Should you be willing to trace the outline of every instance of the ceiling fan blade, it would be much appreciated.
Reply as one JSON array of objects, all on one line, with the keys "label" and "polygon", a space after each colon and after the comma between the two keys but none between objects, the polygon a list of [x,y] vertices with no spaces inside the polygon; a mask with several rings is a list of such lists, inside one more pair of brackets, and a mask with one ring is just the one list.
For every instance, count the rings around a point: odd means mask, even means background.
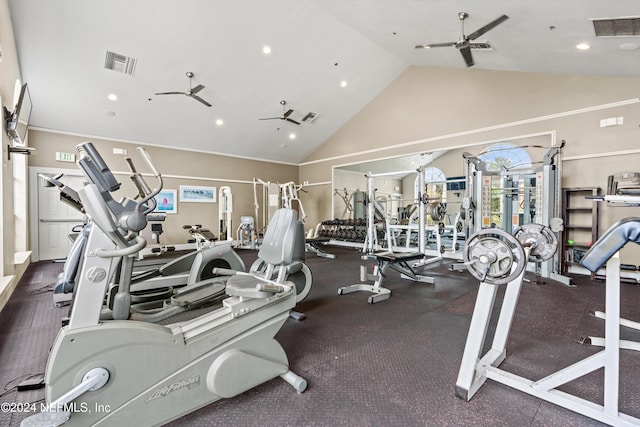
[{"label": "ceiling fan blade", "polygon": [[202,90],[205,86],[204,87],[202,84],[198,85],[189,91],[193,94],[195,94]]},{"label": "ceiling fan blade", "polygon": [[260,118],[257,120],[270,120],[281,119],[281,117],[272,117],[268,118]]},{"label": "ceiling fan blade", "polygon": [[467,67],[470,67],[474,65],[474,61],[473,60],[470,46],[467,45],[467,46],[461,49],[459,49],[466,63]]},{"label": "ceiling fan blade", "polygon": [[283,119],[286,119],[292,114],[294,110],[293,109],[289,109],[286,113],[285,112],[281,118]]},{"label": "ceiling fan blade", "polygon": [[300,125],[300,123],[292,119],[288,118],[286,118],[286,122],[287,121],[291,122],[297,125]]},{"label": "ceiling fan blade", "polygon": [[415,48],[418,49],[425,49],[437,47],[448,47],[453,46],[457,43],[455,42],[448,42],[444,43],[438,43],[426,44],[416,45]]},{"label": "ceiling fan blade", "polygon": [[200,102],[208,107],[210,107],[213,105],[198,96],[191,94],[193,95],[190,95],[192,98]]},{"label": "ceiling fan blade", "polygon": [[506,15],[503,15],[488,24],[477,30],[473,33],[468,36],[468,39],[473,40],[484,34],[498,25],[510,18]]},{"label": "ceiling fan blade", "polygon": [[164,92],[160,93],[155,93],[155,95],[169,95],[180,94],[184,95],[186,93],[182,92]]}]

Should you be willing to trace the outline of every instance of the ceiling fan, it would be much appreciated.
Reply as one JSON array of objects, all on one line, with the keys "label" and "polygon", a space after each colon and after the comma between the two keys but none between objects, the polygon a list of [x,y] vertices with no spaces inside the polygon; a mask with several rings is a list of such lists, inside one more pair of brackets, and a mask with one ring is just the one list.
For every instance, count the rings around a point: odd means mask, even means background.
[{"label": "ceiling fan", "polygon": [[300,123],[288,117],[293,113],[294,109],[290,109],[285,112],[286,101],[284,100],[283,100],[279,102],[282,105],[283,113],[282,115],[278,117],[260,118],[259,120],[273,120],[277,119],[291,122],[297,125],[300,125]]},{"label": "ceiling fan", "polygon": [[454,46],[460,51],[466,63],[467,67],[472,67],[474,63],[471,51],[474,46],[473,40],[479,37],[497,26],[509,18],[507,15],[503,15],[469,35],[467,37],[464,33],[464,22],[470,15],[466,12],[459,12],[458,15],[462,28],[462,33],[460,39],[455,42],[436,43],[415,45],[415,49],[427,49],[435,47],[445,47]]},{"label": "ceiling fan", "polygon": [[189,79],[189,90],[185,92],[180,92],[176,91],[168,92],[155,93],[155,95],[176,95],[178,94],[185,95],[194,99],[207,106],[207,107],[211,107],[211,104],[200,97],[196,95],[196,94],[206,87],[202,84],[196,85],[198,86],[192,88],[192,79],[194,76],[194,72],[187,72],[186,75]]}]

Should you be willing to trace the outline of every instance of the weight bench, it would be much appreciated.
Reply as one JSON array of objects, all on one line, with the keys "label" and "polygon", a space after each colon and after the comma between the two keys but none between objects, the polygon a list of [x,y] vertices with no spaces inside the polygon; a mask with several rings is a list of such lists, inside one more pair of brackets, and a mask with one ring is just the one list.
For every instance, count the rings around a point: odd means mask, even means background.
[{"label": "weight bench", "polygon": [[[589,250],[585,255],[581,261],[582,265],[593,273],[597,273],[617,252],[629,242],[640,244],[640,218],[635,217],[631,217],[620,220],[608,229]],[[588,345],[604,347],[606,342],[606,338],[600,337],[589,336],[580,338],[579,342],[583,344]],[[640,342],[625,340],[619,340],[619,347],[622,349],[640,351]],[[631,329],[640,330],[640,323],[621,318],[618,321],[620,325]],[[590,313],[595,317],[606,321],[615,321],[615,319],[607,319],[605,312],[599,311],[595,311]],[[623,269],[624,264],[620,264],[620,269]],[[618,284],[608,286],[619,286],[619,277]]]},{"label": "weight bench", "polygon": [[356,284],[338,288],[338,294],[341,295],[359,291],[366,291],[375,294],[368,297],[368,303],[371,304],[388,299],[391,294],[390,290],[381,286],[387,268],[390,268],[400,273],[402,278],[425,283],[434,284],[434,279],[430,277],[419,275],[409,264],[409,262],[424,258],[424,254],[420,253],[404,253],[382,252],[376,252],[372,254],[363,256],[363,259],[373,259],[377,261],[372,274],[367,273],[367,266],[361,264],[360,271],[360,281],[374,280],[373,285],[365,284]]},{"label": "weight bench", "polygon": [[319,246],[322,243],[326,243],[330,241],[330,238],[320,237],[314,238],[307,238],[305,244],[305,250],[316,253],[318,256],[331,259],[335,259],[337,255],[328,253],[322,250]]},{"label": "weight bench", "polygon": [[[537,224],[528,225],[523,232],[503,240],[508,234],[500,230],[484,229],[469,238],[465,247],[465,262],[473,275],[481,280],[455,388],[456,396],[469,401],[488,378],[507,386],[607,424],[617,426],[640,426],[640,419],[622,412],[618,404],[620,391],[619,372],[621,342],[620,337],[620,260],[618,252],[628,241],[640,243],[640,220],[636,224],[627,221],[615,225],[600,238],[585,255],[581,262],[584,267],[594,272],[606,264],[605,306],[606,310],[604,345],[603,349],[540,379],[532,380],[508,371],[500,367],[507,356],[507,344],[528,261],[542,262],[554,256],[557,245],[554,235],[550,230]],[[603,370],[602,397],[593,401],[561,389],[564,385],[601,369]],[[498,314],[494,309],[499,284],[507,284]],[[488,332],[493,314],[498,316],[492,340]],[[511,265],[510,270],[497,264]]]}]

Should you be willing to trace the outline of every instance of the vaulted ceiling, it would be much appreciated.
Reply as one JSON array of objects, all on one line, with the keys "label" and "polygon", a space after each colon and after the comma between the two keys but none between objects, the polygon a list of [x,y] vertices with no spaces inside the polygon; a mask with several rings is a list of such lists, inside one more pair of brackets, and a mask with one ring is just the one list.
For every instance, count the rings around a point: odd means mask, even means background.
[{"label": "vaulted ceiling", "polygon": [[[409,66],[468,68],[455,46],[415,50],[418,44],[459,41],[462,31],[458,12],[468,12],[464,34],[468,35],[504,14],[510,18],[476,39],[488,43],[491,49],[473,50],[474,69],[623,76],[638,76],[640,57],[638,20],[626,19],[617,31],[632,31],[623,37],[596,36],[593,19],[639,17],[640,6],[637,0],[539,0],[535,1],[409,0],[9,0],[22,77],[29,85],[33,106],[31,127],[111,139],[292,163],[299,163],[338,130]],[[160,92],[187,92],[192,87],[205,86],[194,94],[213,106],[209,107],[195,99],[184,95],[155,95]],[[115,70],[104,68],[108,51],[117,54],[111,58]],[[578,43],[589,43],[589,50],[576,50]],[[277,119],[291,109],[286,118],[295,121]],[[193,72],[191,83],[185,73]],[[107,99],[113,93],[118,100]]]}]

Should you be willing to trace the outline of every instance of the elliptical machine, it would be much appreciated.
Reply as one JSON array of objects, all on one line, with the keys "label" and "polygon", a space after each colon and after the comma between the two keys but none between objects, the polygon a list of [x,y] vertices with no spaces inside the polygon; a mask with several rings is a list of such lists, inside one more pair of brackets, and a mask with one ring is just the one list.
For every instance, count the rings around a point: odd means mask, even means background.
[{"label": "elliptical machine", "polygon": [[[219,282],[211,282],[209,293],[221,296],[193,318],[163,325],[129,319],[131,265],[135,254],[147,244],[139,234],[146,224],[146,214],[153,210],[153,197],[162,189],[162,178],[145,151],[139,147],[139,152],[158,181],[157,187],[138,201],[126,198],[117,203],[106,190],[120,186],[93,145],[85,142],[77,147],[82,154],[79,164],[92,182],[78,192],[93,225],[87,245],[95,249],[84,256],[75,293],[69,324],[59,331],[50,353],[45,375],[45,398],[47,410],[23,420],[22,426],[78,425],[160,425],[222,398],[230,398],[280,375],[299,392],[306,390],[306,381],[289,370],[286,354],[274,337],[296,303],[295,284],[284,280],[286,266],[292,262],[298,224],[296,212],[285,208],[277,211],[265,235],[264,258],[268,271],[279,270],[275,281],[248,274],[232,276],[225,286]],[[115,299],[114,320],[99,320],[106,291],[116,271],[120,276],[120,287]],[[122,269],[115,268],[122,261]]]},{"label": "elliptical machine", "polygon": [[[154,267],[147,266],[143,269],[136,271],[135,264],[132,279],[131,290],[134,302],[142,301],[147,302],[163,296],[177,288],[218,276],[212,271],[217,268],[245,271],[245,266],[243,261],[232,248],[229,242],[221,242],[214,245],[197,245],[198,250],[175,258],[170,261]],[[63,271],[58,278],[53,291],[53,298],[54,306],[58,307],[70,304],[72,300],[79,268],[86,251],[91,251],[95,249],[87,246],[87,242],[91,225],[90,219],[80,231],[66,259]],[[51,176],[39,175],[48,185],[57,187],[60,193],[60,200],[84,214],[84,207],[77,191],[61,182],[62,175]],[[130,176],[139,191],[138,197],[146,197],[145,188],[139,184],[139,179],[132,163],[127,159],[128,164],[132,172]],[[107,301],[112,301],[112,296],[119,291],[117,279],[110,287],[107,297]],[[121,185],[117,182],[110,188],[103,188],[100,190],[107,192],[115,191]],[[203,230],[194,230],[192,226],[186,226],[193,236],[194,231],[201,234]],[[202,252],[201,256],[196,257],[198,252]]]}]

